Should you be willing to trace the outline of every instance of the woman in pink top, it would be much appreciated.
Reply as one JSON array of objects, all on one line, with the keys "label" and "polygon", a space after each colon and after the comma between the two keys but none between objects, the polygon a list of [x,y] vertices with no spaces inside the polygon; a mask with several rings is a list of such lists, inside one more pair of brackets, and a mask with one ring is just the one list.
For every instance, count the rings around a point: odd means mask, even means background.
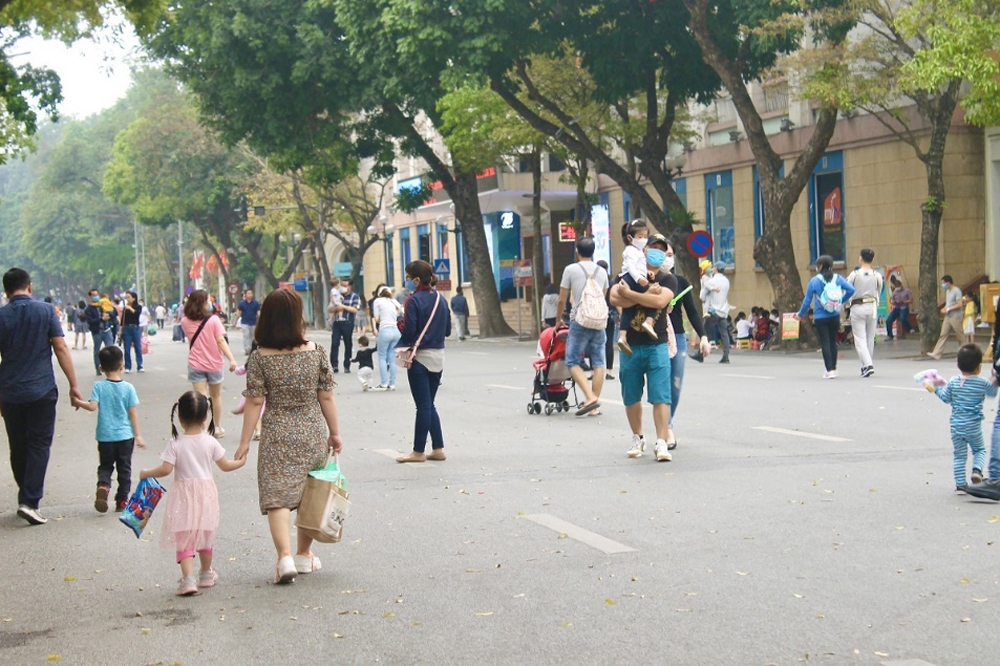
[{"label": "woman in pink top", "polygon": [[185,303],[181,325],[186,339],[189,345],[188,368],[188,379],[192,384],[193,390],[210,397],[215,425],[215,437],[225,436],[225,431],[221,426],[222,407],[221,400],[221,392],[224,375],[224,359],[228,359],[230,372],[236,371],[237,363],[225,339],[225,330],[219,318],[213,314],[207,292],[199,289],[192,292]]}]

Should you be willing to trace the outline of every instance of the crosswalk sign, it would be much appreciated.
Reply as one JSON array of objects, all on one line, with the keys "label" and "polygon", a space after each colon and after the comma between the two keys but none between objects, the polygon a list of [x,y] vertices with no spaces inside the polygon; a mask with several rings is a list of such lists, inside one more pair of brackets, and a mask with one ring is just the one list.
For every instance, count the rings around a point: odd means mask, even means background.
[{"label": "crosswalk sign", "polygon": [[446,276],[450,274],[450,260],[445,258],[440,258],[435,260],[433,270],[436,275],[442,276],[442,275]]}]

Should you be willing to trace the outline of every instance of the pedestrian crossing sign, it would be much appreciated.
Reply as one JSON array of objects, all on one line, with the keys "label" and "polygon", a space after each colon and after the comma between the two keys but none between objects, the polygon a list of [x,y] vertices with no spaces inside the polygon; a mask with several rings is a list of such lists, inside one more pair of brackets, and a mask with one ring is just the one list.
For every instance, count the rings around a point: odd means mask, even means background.
[{"label": "pedestrian crossing sign", "polygon": [[450,274],[450,260],[445,258],[438,258],[434,263],[433,270],[435,274],[440,276],[445,274],[445,276]]}]

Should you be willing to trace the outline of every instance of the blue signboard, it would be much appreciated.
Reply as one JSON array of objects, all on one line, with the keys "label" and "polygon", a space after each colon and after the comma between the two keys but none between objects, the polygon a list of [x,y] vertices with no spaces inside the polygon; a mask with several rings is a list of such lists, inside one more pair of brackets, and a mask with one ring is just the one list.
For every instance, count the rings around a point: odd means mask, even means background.
[{"label": "blue signboard", "polygon": [[296,278],[294,281],[294,287],[295,291],[308,291],[308,282],[306,278]]},{"label": "blue signboard", "polygon": [[433,270],[436,275],[441,276],[446,276],[450,275],[450,260],[446,258],[439,258],[434,261]]}]

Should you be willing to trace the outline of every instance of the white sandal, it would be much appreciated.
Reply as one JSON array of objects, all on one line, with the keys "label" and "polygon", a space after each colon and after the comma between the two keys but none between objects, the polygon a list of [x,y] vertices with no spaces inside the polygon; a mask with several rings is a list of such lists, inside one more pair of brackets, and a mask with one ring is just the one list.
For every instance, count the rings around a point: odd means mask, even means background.
[{"label": "white sandal", "polygon": [[318,571],[322,568],[322,564],[319,558],[310,552],[308,555],[295,555],[293,559],[297,573],[306,574]]},{"label": "white sandal", "polygon": [[293,582],[297,575],[297,570],[295,562],[291,556],[286,556],[279,559],[276,567],[275,584],[283,584]]}]

